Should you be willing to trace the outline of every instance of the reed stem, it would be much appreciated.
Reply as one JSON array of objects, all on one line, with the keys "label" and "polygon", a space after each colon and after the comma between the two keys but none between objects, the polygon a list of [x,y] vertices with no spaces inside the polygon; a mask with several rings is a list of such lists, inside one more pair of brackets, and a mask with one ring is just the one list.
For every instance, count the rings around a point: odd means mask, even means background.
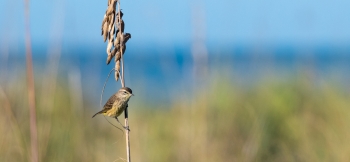
[{"label": "reed stem", "polygon": [[[131,130],[127,129],[126,130],[125,132],[126,136],[126,146],[127,158],[127,162],[131,162],[130,150],[130,146],[129,131]],[[123,54],[122,47],[120,47],[121,59],[121,70],[122,68],[121,77],[121,81],[122,87],[125,87],[124,69],[124,65]],[[125,127],[128,128],[129,128],[128,117],[128,107],[124,110],[125,120]],[[119,28],[122,35],[124,35],[124,34],[121,30],[121,14],[118,14],[119,24],[118,23],[118,28]],[[118,13],[121,13],[120,6],[120,1],[118,1]],[[125,41],[124,40],[124,38],[122,36],[121,42]],[[122,44],[124,43],[119,43]]]},{"label": "reed stem", "polygon": [[24,11],[25,25],[25,40],[26,60],[27,84],[28,92],[28,100],[30,116],[30,129],[31,159],[32,162],[38,162],[38,142],[37,133],[36,112],[35,96],[34,79],[33,73],[32,52],[31,45],[30,24],[30,0],[24,0],[25,8],[24,7],[25,13]]}]

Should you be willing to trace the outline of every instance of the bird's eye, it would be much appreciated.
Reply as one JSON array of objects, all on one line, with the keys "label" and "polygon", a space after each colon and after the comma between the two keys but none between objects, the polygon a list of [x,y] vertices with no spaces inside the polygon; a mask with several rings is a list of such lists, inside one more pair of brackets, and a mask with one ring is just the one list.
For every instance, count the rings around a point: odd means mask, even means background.
[{"label": "bird's eye", "polygon": [[124,90],[124,94],[128,94],[125,92]]}]

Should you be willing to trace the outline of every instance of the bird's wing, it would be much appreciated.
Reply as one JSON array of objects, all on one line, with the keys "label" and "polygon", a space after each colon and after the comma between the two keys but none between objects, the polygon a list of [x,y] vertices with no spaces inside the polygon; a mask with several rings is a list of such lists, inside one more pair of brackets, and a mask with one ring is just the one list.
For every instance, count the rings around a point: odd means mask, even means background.
[{"label": "bird's wing", "polygon": [[120,102],[118,100],[120,99],[115,96],[117,95],[112,95],[108,100],[104,106],[103,109],[104,113],[105,112],[113,107],[114,102]]}]

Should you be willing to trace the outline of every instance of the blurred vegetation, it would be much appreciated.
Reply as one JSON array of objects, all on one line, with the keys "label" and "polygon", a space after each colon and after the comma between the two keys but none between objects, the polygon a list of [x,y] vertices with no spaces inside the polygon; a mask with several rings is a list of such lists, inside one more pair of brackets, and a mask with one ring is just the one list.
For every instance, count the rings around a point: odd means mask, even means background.
[{"label": "blurred vegetation", "polygon": [[[229,80],[214,80],[203,86],[184,91],[184,95],[175,97],[170,105],[144,105],[142,101],[136,97],[132,98],[130,103],[131,153],[133,161],[153,162],[176,161],[319,161],[336,161],[345,162],[350,161],[350,99],[349,93],[329,82],[324,82],[316,85],[311,81],[300,76],[299,77],[282,81],[271,78],[250,86],[244,86]],[[77,106],[67,84],[60,80],[53,86],[40,86],[45,84],[37,80],[37,114],[39,141],[39,154],[41,161],[125,161],[125,137],[123,133],[106,122],[102,116],[91,119],[92,115],[97,109],[90,106],[89,99],[85,98],[81,106]],[[29,119],[25,84],[21,78],[16,81],[4,84],[0,88],[0,102],[1,106],[0,123],[0,161],[29,161]],[[116,122],[109,118],[116,126]]]}]

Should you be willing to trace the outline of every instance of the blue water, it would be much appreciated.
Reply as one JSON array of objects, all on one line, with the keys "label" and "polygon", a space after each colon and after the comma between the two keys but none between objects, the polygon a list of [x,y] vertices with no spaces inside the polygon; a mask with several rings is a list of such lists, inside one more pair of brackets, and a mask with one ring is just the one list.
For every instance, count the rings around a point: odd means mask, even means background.
[{"label": "blue water", "polygon": [[[219,76],[223,79],[232,79],[236,84],[249,85],[271,76],[292,79],[296,76],[301,75],[309,75],[310,71],[315,80],[335,80],[338,85],[347,87],[350,80],[350,48],[347,46],[338,46],[322,45],[309,47],[305,46],[280,45],[276,46],[240,45],[225,46],[221,47],[213,46],[208,48],[207,61],[200,62],[196,66],[201,69],[206,68],[207,73],[204,79],[196,79],[202,75],[195,76],[195,66],[191,51],[191,45],[185,45],[161,46],[142,45],[136,46],[129,46],[125,55],[125,64],[126,85],[132,88],[136,96],[140,96],[145,100],[153,101],[154,100],[168,102],[173,95],[178,95],[198,84],[206,80],[210,80],[214,76]],[[65,47],[61,50],[61,54],[57,61],[59,61],[59,80],[67,81],[68,76],[74,72],[80,73],[84,94],[91,98],[98,98],[109,71],[114,67],[113,61],[109,66],[105,64],[106,60],[105,47],[104,45],[95,46],[91,45],[81,45],[73,47]],[[40,74],[44,72],[48,65],[48,46],[44,45],[38,46],[33,45],[33,59],[35,72]],[[22,69],[18,66],[25,66],[25,61],[24,50],[10,50],[8,61],[6,67],[10,71],[13,69]],[[117,91],[120,86],[120,82],[115,83],[113,73],[107,85],[105,93],[105,98]]]}]

